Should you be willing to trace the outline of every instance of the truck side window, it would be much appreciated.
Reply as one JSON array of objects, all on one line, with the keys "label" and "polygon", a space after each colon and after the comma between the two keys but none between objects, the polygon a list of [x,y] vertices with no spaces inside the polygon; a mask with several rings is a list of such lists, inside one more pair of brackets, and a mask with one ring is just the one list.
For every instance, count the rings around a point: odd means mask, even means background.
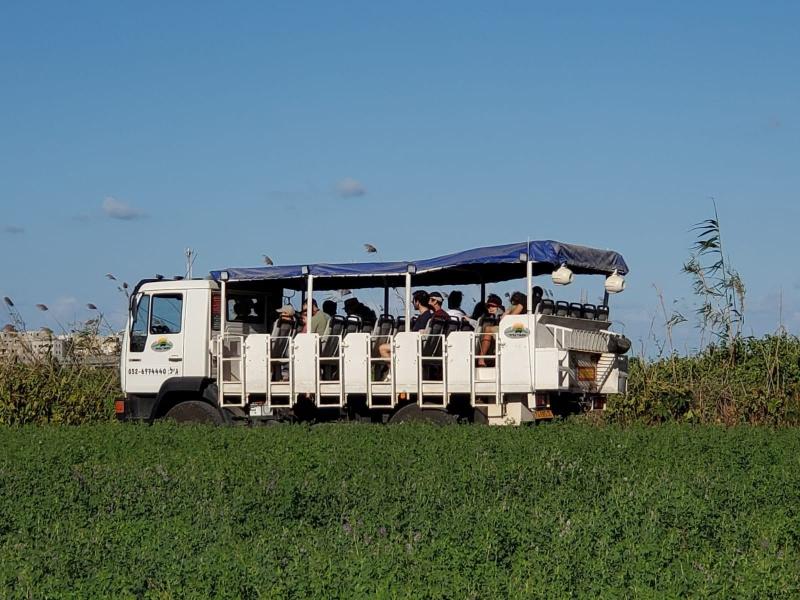
[{"label": "truck side window", "polygon": [[153,295],[150,329],[150,334],[176,334],[181,332],[182,306],[182,294]]},{"label": "truck side window", "polygon": [[146,346],[147,336],[147,326],[149,319],[150,295],[142,295],[138,301],[137,307],[131,329],[130,342],[130,352],[142,352]]}]

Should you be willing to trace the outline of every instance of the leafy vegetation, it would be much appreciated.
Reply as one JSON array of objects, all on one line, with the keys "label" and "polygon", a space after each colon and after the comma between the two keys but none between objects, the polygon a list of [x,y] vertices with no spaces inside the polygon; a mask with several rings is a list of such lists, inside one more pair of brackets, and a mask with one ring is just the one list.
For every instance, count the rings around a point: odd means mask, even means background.
[{"label": "leafy vegetation", "polygon": [[337,425],[256,429],[114,425],[0,428],[0,587],[10,597],[425,598],[638,597],[788,597],[800,592],[800,440],[794,431],[744,427],[728,428],[669,425],[657,428],[597,428],[570,423],[521,428]]},{"label": "leafy vegetation", "polygon": [[114,399],[120,396],[117,370],[109,367],[96,367],[86,363],[62,363],[48,358],[31,363],[11,359],[0,360],[0,424],[17,425],[33,423],[76,424],[111,420],[114,416]]},{"label": "leafy vegetation", "polygon": [[800,338],[783,334],[754,338],[737,338],[726,345],[712,345],[693,356],[670,355],[654,360],[636,358],[631,361],[627,395],[611,397],[606,417],[621,422],[641,421],[647,423],[657,423],[676,419],[691,422],[735,424],[740,423],[779,425],[800,425]]},{"label": "leafy vegetation", "polygon": [[6,353],[0,360],[0,424],[19,425],[32,423],[77,424],[109,420],[114,417],[114,399],[120,396],[118,370],[113,357],[103,356],[97,346],[98,337],[95,332],[84,329],[73,335],[65,346],[63,356],[55,356],[53,352],[53,339],[47,334],[37,340],[43,344],[35,345],[36,339],[14,333],[8,334],[4,346]]},{"label": "leafy vegetation", "polygon": [[624,423],[635,421],[653,424],[673,420],[704,423],[791,425],[800,425],[800,340],[780,327],[776,333],[758,338],[743,336],[745,293],[744,282],[725,254],[718,211],[714,203],[714,216],[693,227],[698,237],[683,271],[692,277],[693,290],[698,304],[699,351],[693,355],[679,355],[672,342],[675,327],[688,323],[688,319],[678,311],[668,311],[661,291],[657,289],[664,326],[664,340],[653,335],[657,350],[656,356],[638,356],[631,360],[627,395],[610,398],[605,418]]},{"label": "leafy vegetation", "polygon": [[[111,420],[114,415],[114,399],[120,396],[118,362],[113,355],[104,352],[103,343],[116,342],[115,337],[101,334],[101,328],[105,328],[107,335],[114,332],[101,313],[94,318],[67,329],[59,324],[62,336],[57,336],[47,328],[31,333],[27,332],[25,323],[11,299],[5,296],[3,300],[12,322],[2,334],[0,342],[0,424],[19,425],[32,423],[77,424]],[[45,304],[38,304],[36,308],[45,312],[49,310]],[[96,311],[98,307],[89,303],[88,308]]]},{"label": "leafy vegetation", "polygon": [[[702,332],[710,331],[715,340],[729,345],[740,336],[744,319],[745,285],[738,271],[734,269],[724,251],[721,227],[716,203],[713,203],[714,217],[697,224],[691,229],[698,235],[689,259],[683,266],[683,272],[691,276],[694,294],[700,301],[700,305],[697,309]],[[705,346],[705,338],[701,338],[700,347]]]}]

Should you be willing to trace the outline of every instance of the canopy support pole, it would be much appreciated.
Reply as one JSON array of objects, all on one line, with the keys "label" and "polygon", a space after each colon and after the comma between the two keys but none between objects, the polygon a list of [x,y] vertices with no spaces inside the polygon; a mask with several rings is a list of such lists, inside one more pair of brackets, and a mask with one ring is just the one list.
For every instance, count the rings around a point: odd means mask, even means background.
[{"label": "canopy support pole", "polygon": [[486,284],[481,282],[480,287],[480,298],[482,303],[485,303],[486,293]]},{"label": "canopy support pole", "polygon": [[224,338],[226,333],[226,323],[227,303],[226,294],[227,292],[226,279],[222,279],[221,282],[220,321],[220,333],[222,338]]},{"label": "canopy support pole", "polygon": [[306,306],[306,331],[307,333],[311,331],[312,307],[313,301],[313,275],[308,273],[307,280],[307,289],[305,294]]},{"label": "canopy support pole", "polygon": [[389,290],[388,286],[384,286],[384,308],[383,312],[384,316],[388,316],[389,314]]},{"label": "canopy support pole", "polygon": [[410,331],[411,311],[411,273],[408,271],[405,275],[405,322],[404,331]]},{"label": "canopy support pole", "polygon": [[609,292],[605,290],[603,300],[603,304],[606,306],[608,306],[609,300]]},{"label": "canopy support pole", "polygon": [[528,314],[532,313],[533,303],[532,291],[533,275],[533,265],[532,261],[528,260],[526,266],[527,288],[527,304],[526,311]]}]

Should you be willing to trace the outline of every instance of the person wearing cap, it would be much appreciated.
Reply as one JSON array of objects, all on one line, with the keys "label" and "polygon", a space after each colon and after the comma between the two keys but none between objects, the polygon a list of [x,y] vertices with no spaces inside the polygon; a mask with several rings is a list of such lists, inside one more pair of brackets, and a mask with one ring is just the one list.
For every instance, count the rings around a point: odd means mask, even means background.
[{"label": "person wearing cap", "polygon": [[295,310],[293,306],[289,304],[287,304],[276,310],[280,315],[281,318],[289,319],[293,319],[295,315]]},{"label": "person wearing cap", "polygon": [[273,326],[273,336],[280,329],[280,325],[286,323],[296,324],[295,315],[295,310],[293,306],[289,304],[287,304],[276,310],[279,316]]}]

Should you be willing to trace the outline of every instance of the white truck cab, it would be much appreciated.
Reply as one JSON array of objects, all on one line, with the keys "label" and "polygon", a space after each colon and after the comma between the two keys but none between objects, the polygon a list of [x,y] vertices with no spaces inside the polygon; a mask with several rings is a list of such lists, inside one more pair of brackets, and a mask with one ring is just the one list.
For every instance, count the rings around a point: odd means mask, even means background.
[{"label": "white truck cab", "polygon": [[[121,379],[124,399],[117,404],[119,418],[151,421],[160,418],[217,423],[295,419],[357,418],[378,421],[432,420],[445,423],[460,419],[506,425],[551,418],[556,414],[579,409],[602,409],[606,395],[626,391],[628,339],[610,330],[608,296],[623,289],[627,265],[615,252],[545,241],[477,249],[424,261],[335,265],[328,264],[219,270],[206,279],[142,280],[133,290],[121,359]],[[527,306],[521,314],[508,314],[499,319],[486,314],[475,329],[467,320],[436,313],[422,330],[412,326],[412,287],[478,284],[484,298],[486,284],[515,279],[525,280]],[[372,317],[355,312],[330,317],[324,333],[302,331],[302,318],[287,318],[279,313],[288,289],[313,299],[315,291],[370,287],[384,289],[384,314]],[[605,276],[604,303],[586,304],[543,298],[534,277],[548,274],[556,285],[570,284],[573,273]],[[387,312],[390,287],[405,289],[403,315],[392,315]],[[303,316],[309,323],[317,309],[310,301]]]}]

